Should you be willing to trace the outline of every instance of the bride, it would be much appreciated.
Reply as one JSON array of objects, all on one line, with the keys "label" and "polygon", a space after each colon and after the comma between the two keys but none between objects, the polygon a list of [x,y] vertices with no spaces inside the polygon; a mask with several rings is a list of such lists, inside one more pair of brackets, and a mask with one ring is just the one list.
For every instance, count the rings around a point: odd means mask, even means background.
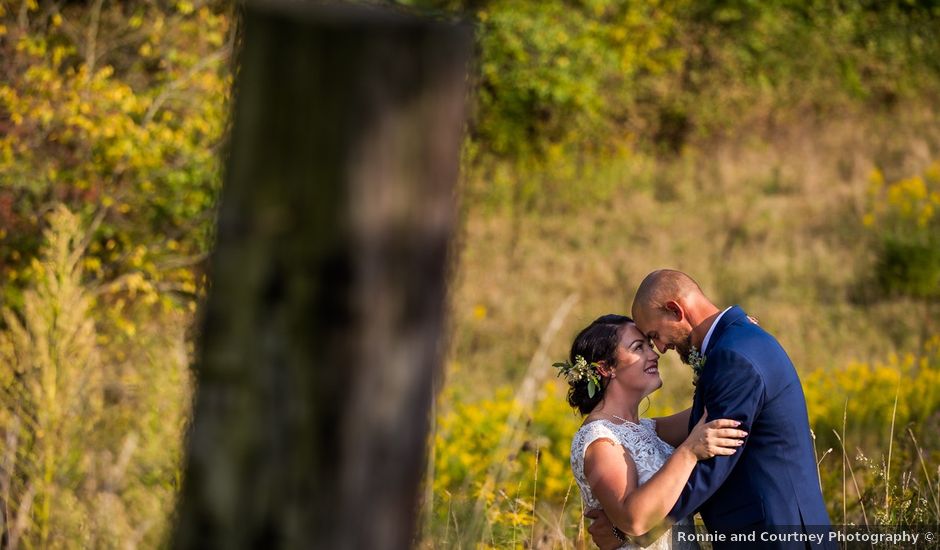
[{"label": "bride", "polygon": [[690,518],[683,518],[670,527],[667,514],[679,497],[697,461],[735,453],[747,433],[734,428],[740,423],[726,419],[701,422],[688,432],[689,409],[668,417],[639,419],[638,409],[641,399],[663,386],[658,369],[658,353],[629,317],[605,314],[578,333],[571,349],[569,362],[556,364],[569,383],[568,402],[587,417],[572,439],[571,463],[586,509],[602,508],[614,525],[614,533],[623,544],[620,548],[699,548],[695,542],[675,541],[686,537],[672,537],[674,528],[691,534],[694,527]]}]

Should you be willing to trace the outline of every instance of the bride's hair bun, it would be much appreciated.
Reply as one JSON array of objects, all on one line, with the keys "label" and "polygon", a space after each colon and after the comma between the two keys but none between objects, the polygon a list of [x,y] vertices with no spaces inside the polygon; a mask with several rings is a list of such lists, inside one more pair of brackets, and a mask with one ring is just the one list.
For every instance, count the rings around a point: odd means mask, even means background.
[{"label": "bride's hair bun", "polygon": [[[634,321],[625,315],[609,314],[598,318],[588,326],[581,330],[573,342],[569,356],[569,361],[573,364],[578,356],[582,356],[589,364],[603,361],[608,365],[615,364],[615,352],[620,342],[622,328]],[[579,410],[583,414],[589,414],[603,397],[608,379],[602,377],[600,390],[595,392],[592,397],[588,390],[588,380],[584,379],[570,383],[568,394],[568,403]]]}]

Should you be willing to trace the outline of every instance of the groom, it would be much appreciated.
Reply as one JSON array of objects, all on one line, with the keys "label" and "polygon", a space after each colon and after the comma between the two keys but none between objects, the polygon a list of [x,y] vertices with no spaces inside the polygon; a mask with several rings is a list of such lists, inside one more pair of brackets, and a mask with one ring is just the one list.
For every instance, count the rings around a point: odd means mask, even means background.
[{"label": "groom", "polygon": [[[794,533],[789,542],[776,544],[778,548],[827,548],[835,546],[827,541],[830,523],[820,490],[804,395],[797,373],[785,351],[773,337],[751,321],[738,305],[720,311],[687,274],[672,270],[659,270],[648,275],[639,287],[631,310],[637,327],[648,336],[662,354],[673,348],[686,363],[695,363],[698,377],[689,424],[692,428],[706,412],[710,419],[727,418],[742,421],[741,429],[750,433],[742,450],[730,456],[718,456],[698,464],[669,515],[673,521],[700,512],[716,549],[730,547],[731,533],[756,533],[755,547],[775,547],[774,542],[762,541],[762,533]],[[612,526],[602,511],[588,514],[595,519],[590,529],[594,542],[603,549],[620,547]],[[799,542],[809,539],[808,534],[823,535],[823,545]],[[689,360],[693,349],[700,350],[706,361]],[[713,535],[726,533],[724,544]]]}]

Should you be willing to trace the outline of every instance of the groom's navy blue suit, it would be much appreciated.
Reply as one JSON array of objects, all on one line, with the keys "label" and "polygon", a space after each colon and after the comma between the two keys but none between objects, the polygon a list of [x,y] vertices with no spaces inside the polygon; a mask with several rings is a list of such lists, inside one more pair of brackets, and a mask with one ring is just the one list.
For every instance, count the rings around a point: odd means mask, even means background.
[{"label": "groom's navy blue suit", "polygon": [[749,320],[741,308],[736,306],[723,313],[703,353],[706,359],[696,388],[690,420],[690,429],[700,420],[706,407],[709,419],[727,418],[742,421],[741,428],[749,433],[745,443],[734,455],[717,457],[699,462],[669,516],[680,519],[699,511],[709,531],[759,531],[784,526],[813,532],[828,531],[829,519],[820,489],[804,394],[795,368],[784,350],[774,337]]}]

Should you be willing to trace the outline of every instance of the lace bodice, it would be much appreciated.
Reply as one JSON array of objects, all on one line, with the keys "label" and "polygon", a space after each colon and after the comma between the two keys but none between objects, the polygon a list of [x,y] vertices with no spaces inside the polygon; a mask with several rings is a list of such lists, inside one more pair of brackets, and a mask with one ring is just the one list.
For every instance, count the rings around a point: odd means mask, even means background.
[{"label": "lace bodice", "polygon": [[[635,464],[640,485],[644,484],[661,468],[675,449],[657,436],[654,419],[643,418],[638,425],[629,421],[619,424],[606,420],[592,421],[582,426],[574,435],[571,447],[571,464],[575,479],[580,488],[585,509],[602,507],[591,491],[584,474],[584,456],[589,445],[599,439],[607,439],[624,447],[629,453]],[[697,549],[698,545],[693,543],[672,545],[671,532],[666,532],[650,546],[645,549]],[[627,549],[635,549],[640,547],[629,543],[620,548]],[[685,518],[678,523],[686,526],[691,523],[690,518]]]}]

